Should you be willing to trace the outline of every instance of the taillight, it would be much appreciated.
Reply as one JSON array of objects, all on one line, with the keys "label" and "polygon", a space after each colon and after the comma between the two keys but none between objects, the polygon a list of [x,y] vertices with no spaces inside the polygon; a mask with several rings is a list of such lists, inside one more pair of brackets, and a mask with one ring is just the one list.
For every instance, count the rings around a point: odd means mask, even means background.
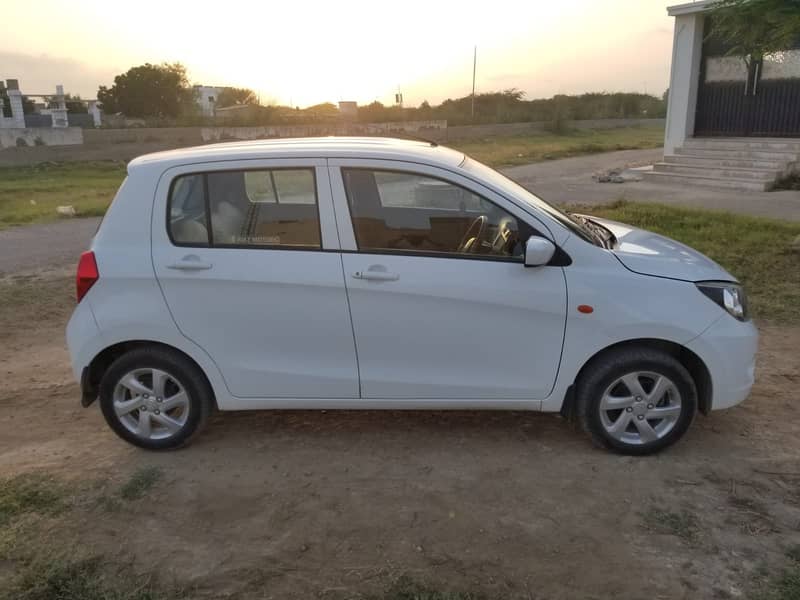
[{"label": "taillight", "polygon": [[80,302],[85,295],[92,286],[99,278],[99,274],[94,253],[93,251],[86,251],[81,254],[77,269],[76,282],[77,301]]}]

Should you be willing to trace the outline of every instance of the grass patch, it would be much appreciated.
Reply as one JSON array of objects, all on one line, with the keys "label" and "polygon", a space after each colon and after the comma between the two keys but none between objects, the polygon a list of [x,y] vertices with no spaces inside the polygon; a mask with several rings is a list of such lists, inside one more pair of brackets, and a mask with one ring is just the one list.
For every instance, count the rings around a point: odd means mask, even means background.
[{"label": "grass patch", "polygon": [[63,508],[64,488],[51,478],[37,475],[20,475],[15,477],[0,481],[0,527],[4,526],[17,516],[27,513],[54,514]]},{"label": "grass patch", "polygon": [[60,558],[32,562],[8,585],[7,589],[0,589],[0,599],[5,600],[170,600],[187,597],[185,592],[178,590],[164,590],[158,587],[152,577],[135,577],[127,572],[107,573],[100,558],[95,557],[87,559],[71,560]]},{"label": "grass patch", "polygon": [[642,514],[644,525],[648,530],[658,533],[674,535],[685,541],[690,542],[694,540],[698,532],[698,524],[695,515],[687,510],[683,510],[676,512],[662,509],[658,507],[652,507],[646,512]]},{"label": "grass patch", "polygon": [[607,206],[583,207],[580,211],[619,221],[659,233],[680,241],[704,253],[727,269],[745,285],[752,314],[757,318],[788,322],[800,322],[800,254],[790,248],[793,241],[800,233],[800,223],[781,221],[722,212],[672,207],[663,205],[638,203],[620,201]]},{"label": "grass patch", "polygon": [[759,592],[753,596],[754,600],[800,600],[800,545],[794,545],[785,553],[790,562],[789,566],[782,571],[780,575],[767,581]]},{"label": "grass patch", "polygon": [[578,130],[561,133],[547,133],[519,136],[507,136],[458,141],[444,144],[466,153],[477,160],[494,167],[501,167],[618,150],[657,148],[663,146],[664,130],[659,127],[629,127],[598,130]]},{"label": "grass patch", "polygon": [[126,500],[136,500],[144,497],[163,476],[162,468],[150,466],[146,466],[136,470],[120,490],[120,496]]},{"label": "grass patch", "polygon": [[96,216],[103,215],[125,176],[126,168],[123,163],[108,162],[61,163],[44,163],[32,166],[0,168],[0,229],[14,225],[57,220],[56,207],[60,205],[71,205],[75,207],[78,216]]}]

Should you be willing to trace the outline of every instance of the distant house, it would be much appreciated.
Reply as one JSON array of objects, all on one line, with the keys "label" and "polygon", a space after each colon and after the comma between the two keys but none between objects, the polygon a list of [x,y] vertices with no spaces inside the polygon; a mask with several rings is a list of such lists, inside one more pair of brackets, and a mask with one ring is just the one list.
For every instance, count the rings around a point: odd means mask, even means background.
[{"label": "distant house", "polygon": [[257,119],[264,111],[264,107],[253,105],[233,105],[216,109],[215,115],[218,121],[252,120]]},{"label": "distant house", "polygon": [[358,115],[358,106],[357,102],[353,101],[339,101],[338,106],[339,111],[342,118],[346,120],[355,120]]},{"label": "distant house", "polygon": [[214,116],[216,112],[216,107],[220,94],[226,87],[195,85],[193,87],[196,95],[195,100],[199,108],[202,115],[207,116]]},{"label": "distant house", "polygon": [[665,158],[645,177],[652,181],[672,182],[720,188],[760,191],[771,189],[776,180],[800,164],[800,141],[787,138],[800,138],[800,38],[791,47],[748,65],[741,57],[727,55],[731,47],[710,35],[711,29],[710,0],[670,6],[667,13],[675,19],[670,82],[664,148]]}]

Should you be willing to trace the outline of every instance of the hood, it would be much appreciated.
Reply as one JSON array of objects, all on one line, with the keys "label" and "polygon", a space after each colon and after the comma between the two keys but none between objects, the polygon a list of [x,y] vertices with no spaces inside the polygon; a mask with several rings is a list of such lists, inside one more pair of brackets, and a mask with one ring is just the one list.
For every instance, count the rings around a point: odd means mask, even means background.
[{"label": "hood", "polygon": [[617,244],[612,251],[624,266],[634,272],[647,275],[683,280],[692,282],[713,280],[720,281],[736,281],[736,279],[718,264],[701,253],[681,243],[661,235],[620,223],[587,215],[587,218],[609,229],[617,239]]}]

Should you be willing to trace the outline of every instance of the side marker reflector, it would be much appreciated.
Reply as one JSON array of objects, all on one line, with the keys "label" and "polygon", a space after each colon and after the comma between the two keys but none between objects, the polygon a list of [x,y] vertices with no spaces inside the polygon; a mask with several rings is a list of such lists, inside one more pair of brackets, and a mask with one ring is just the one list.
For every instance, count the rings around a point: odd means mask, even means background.
[{"label": "side marker reflector", "polygon": [[577,307],[578,311],[585,314],[589,314],[593,313],[594,309],[592,306],[583,304]]}]

